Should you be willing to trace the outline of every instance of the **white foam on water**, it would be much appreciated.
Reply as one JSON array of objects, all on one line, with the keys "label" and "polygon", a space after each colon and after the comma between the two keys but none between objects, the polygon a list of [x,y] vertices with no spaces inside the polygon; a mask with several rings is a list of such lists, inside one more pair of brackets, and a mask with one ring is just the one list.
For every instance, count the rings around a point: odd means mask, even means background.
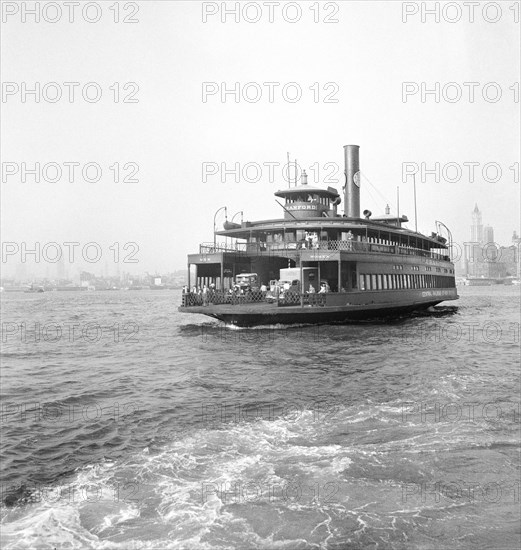
[{"label": "white foam on water", "polygon": [[[98,463],[79,470],[69,482],[78,495],[86,494],[92,497],[32,503],[8,513],[2,529],[2,549],[53,547],[106,549],[169,548],[215,549],[240,547],[290,549],[298,546],[324,548],[336,538],[346,519],[352,522],[352,539],[358,541],[377,528],[383,535],[396,529],[394,516],[414,517],[419,511],[408,506],[398,510],[402,492],[391,470],[396,466],[388,457],[398,449],[400,462],[396,467],[399,476],[405,461],[420,449],[436,448],[448,427],[440,426],[426,434],[415,431],[379,444],[349,445],[349,433],[345,434],[345,425],[354,426],[365,438],[383,426],[385,417],[406,430],[408,426],[401,420],[402,404],[392,402],[384,404],[366,403],[363,411],[356,407],[342,407],[326,422],[316,418],[314,411],[305,411],[294,422],[282,418],[223,424],[217,429],[199,429],[167,444],[157,453],[147,448],[123,461]],[[341,444],[332,444],[330,434],[337,431],[342,435]],[[390,502],[374,501],[374,494],[386,495]],[[101,491],[102,498],[95,500],[95,488]],[[362,422],[368,422],[367,430],[359,429]],[[454,446],[454,433],[450,429],[450,441]]]},{"label": "white foam on water", "polygon": [[1,547],[6,550],[21,549],[47,548],[52,549],[59,547],[76,549],[93,547],[98,539],[80,526],[79,511],[76,507],[52,505],[45,505],[32,508],[31,512],[13,523],[3,523],[2,528],[2,542]]},{"label": "white foam on water", "polygon": [[[171,442],[160,453],[152,454],[147,449],[123,462],[104,462],[83,468],[69,481],[79,498],[39,502],[22,507],[4,523],[3,536],[4,548],[32,548],[36,546],[84,548],[148,547],[160,547],[169,541],[170,547],[216,548],[220,537],[229,530],[236,535],[235,543],[251,544],[259,548],[290,548],[289,541],[273,540],[273,533],[258,534],[251,526],[252,521],[240,516],[244,511],[247,515],[255,507],[259,509],[259,519],[276,505],[281,515],[292,509],[310,509],[317,522],[324,522],[323,514],[309,494],[305,503],[281,498],[280,490],[290,483],[323,487],[327,482],[335,480],[351,463],[347,450],[339,445],[301,444],[302,436],[317,429],[312,413],[307,411],[297,422],[288,422],[283,419],[227,424],[225,429],[200,429],[180,440]],[[258,499],[236,497],[226,491],[236,485],[261,487]],[[125,486],[125,482],[136,483],[138,490],[135,501],[125,499],[130,491],[125,489],[119,499],[114,498],[116,484]],[[203,494],[204,486],[224,488],[224,493],[209,491]],[[137,538],[135,529],[140,529],[141,535]],[[97,491],[101,492],[101,499],[96,499]]]}]

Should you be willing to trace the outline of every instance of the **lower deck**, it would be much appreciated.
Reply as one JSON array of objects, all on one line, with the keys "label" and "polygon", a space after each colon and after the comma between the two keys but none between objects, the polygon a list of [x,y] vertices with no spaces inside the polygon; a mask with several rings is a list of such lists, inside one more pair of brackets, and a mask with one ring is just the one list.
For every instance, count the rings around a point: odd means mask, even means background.
[{"label": "lower deck", "polygon": [[[399,255],[385,252],[381,253],[337,250],[331,251],[320,250],[297,251],[291,256],[241,256],[225,253],[190,255],[188,265],[188,288],[195,282],[196,289],[213,284],[219,290],[225,291],[233,287],[236,276],[242,273],[257,273],[259,281],[259,286],[268,285],[271,280],[279,280],[282,268],[301,268],[302,291],[307,291],[311,282],[317,291],[322,281],[327,281],[331,291],[340,294],[344,292],[398,291],[418,289],[435,290],[455,287],[454,265],[450,261],[411,255]],[[304,275],[304,270],[315,270],[315,279],[307,281]]]},{"label": "lower deck", "polygon": [[387,292],[344,292],[321,294],[294,294],[291,300],[267,302],[262,295],[231,297],[216,293],[204,297],[204,303],[198,304],[193,302],[193,297],[189,294],[183,295],[183,306],[179,307],[180,312],[203,314],[237,326],[249,326],[302,323],[340,323],[352,320],[394,316],[436,305],[443,301],[458,299],[456,288],[393,291]]}]

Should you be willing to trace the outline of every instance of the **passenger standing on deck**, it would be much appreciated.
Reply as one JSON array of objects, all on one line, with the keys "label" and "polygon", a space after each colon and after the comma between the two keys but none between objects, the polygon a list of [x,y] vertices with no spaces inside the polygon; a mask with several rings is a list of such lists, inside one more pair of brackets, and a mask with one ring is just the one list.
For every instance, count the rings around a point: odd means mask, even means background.
[{"label": "passenger standing on deck", "polygon": [[309,305],[311,305],[311,306],[315,305],[316,299],[316,295],[315,297],[316,291],[313,285],[310,283],[308,291],[308,297]]},{"label": "passenger standing on deck", "polygon": [[349,250],[353,250],[353,245],[352,243],[354,236],[350,229],[347,233],[346,237],[347,239],[347,249]]},{"label": "passenger standing on deck", "polygon": [[208,306],[208,287],[205,285],[204,284],[202,291],[202,296],[203,304],[204,306]]}]

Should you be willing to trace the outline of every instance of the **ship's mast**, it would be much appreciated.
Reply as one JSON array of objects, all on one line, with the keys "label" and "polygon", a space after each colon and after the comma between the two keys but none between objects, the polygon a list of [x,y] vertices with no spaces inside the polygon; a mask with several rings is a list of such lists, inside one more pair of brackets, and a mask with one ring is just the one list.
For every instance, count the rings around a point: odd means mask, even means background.
[{"label": "ship's mast", "polygon": [[414,199],[414,204],[415,224],[415,232],[417,232],[418,231],[417,226],[417,210],[416,193],[416,189],[415,174],[413,174],[413,179]]},{"label": "ship's mast", "polygon": [[397,186],[397,225],[400,226],[400,210],[399,193],[399,186]]},{"label": "ship's mast", "polygon": [[290,155],[288,151],[287,154],[287,161],[288,173],[287,171],[288,179],[288,188],[292,187],[291,186],[290,168]]}]

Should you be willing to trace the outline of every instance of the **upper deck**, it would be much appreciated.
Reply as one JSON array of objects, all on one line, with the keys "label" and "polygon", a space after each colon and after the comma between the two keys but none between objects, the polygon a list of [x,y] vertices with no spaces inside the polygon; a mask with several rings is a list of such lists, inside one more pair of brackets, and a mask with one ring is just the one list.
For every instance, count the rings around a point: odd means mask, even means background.
[{"label": "upper deck", "polygon": [[[428,249],[422,249],[407,245],[400,245],[384,239],[377,239],[369,241],[352,241],[342,240],[320,241],[312,248],[301,248],[298,243],[291,241],[283,241],[272,243],[259,243],[253,242],[229,244],[225,243],[201,243],[199,247],[199,255],[207,256],[217,254],[235,255],[239,258],[251,256],[277,256],[294,259],[298,257],[305,261],[311,261],[343,259],[360,260],[363,256],[374,255],[395,255],[406,256],[412,259],[420,257],[423,261],[430,260],[435,261],[450,262],[450,257],[446,254]],[[194,263],[198,263],[195,258],[196,254],[189,255]]]},{"label": "upper deck", "polygon": [[[382,251],[390,253],[413,254],[429,256],[431,251],[436,250],[437,257],[446,256],[440,252],[447,249],[447,240],[437,235],[427,236],[401,227],[368,219],[351,219],[339,216],[334,218],[324,218],[308,217],[297,220],[280,219],[245,222],[239,227],[216,232],[220,236],[235,239],[241,239],[246,242],[236,243],[236,249],[246,252],[255,252],[303,249],[356,250],[361,252]],[[383,250],[369,244],[389,247]]]}]

